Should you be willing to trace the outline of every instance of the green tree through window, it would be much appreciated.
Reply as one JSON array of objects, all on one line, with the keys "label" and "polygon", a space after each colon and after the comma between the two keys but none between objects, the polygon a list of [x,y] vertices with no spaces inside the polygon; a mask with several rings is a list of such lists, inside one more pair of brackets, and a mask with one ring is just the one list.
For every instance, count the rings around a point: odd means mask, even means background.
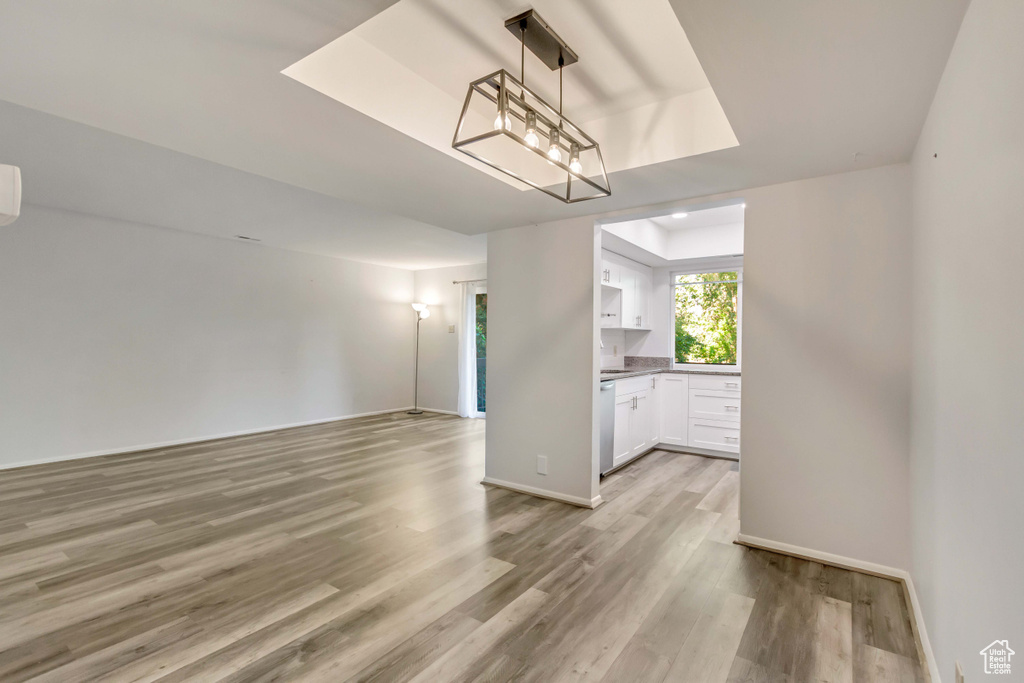
[{"label": "green tree through window", "polygon": [[674,277],[675,327],[675,359],[677,363],[698,363],[732,365],[737,364],[737,337],[739,280],[737,271],[680,275]]},{"label": "green tree through window", "polygon": [[486,345],[487,323],[487,293],[476,294],[476,333],[477,391],[477,410],[482,413],[486,413]]}]

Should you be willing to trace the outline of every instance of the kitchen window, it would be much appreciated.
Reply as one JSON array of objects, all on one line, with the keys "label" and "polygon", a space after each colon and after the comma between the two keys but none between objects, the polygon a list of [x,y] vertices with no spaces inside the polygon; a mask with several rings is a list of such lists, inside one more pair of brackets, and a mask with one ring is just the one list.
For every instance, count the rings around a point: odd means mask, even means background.
[{"label": "kitchen window", "polygon": [[674,314],[673,336],[674,364],[739,366],[742,286],[742,269],[728,271],[676,273],[671,276],[672,309]]}]

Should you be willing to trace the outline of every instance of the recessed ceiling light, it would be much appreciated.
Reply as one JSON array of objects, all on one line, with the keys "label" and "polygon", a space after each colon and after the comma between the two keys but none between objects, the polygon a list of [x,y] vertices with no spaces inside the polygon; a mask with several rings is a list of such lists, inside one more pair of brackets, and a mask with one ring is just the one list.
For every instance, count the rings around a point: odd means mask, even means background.
[{"label": "recessed ceiling light", "polygon": [[681,219],[679,218],[684,218],[689,214],[685,212],[677,212],[679,213],[674,213],[672,214],[672,218]]}]

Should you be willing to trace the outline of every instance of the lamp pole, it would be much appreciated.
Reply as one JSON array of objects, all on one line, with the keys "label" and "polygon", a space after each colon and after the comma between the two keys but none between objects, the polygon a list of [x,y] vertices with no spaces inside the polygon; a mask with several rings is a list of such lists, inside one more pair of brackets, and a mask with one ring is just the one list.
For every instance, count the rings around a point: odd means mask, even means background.
[{"label": "lamp pole", "polygon": [[415,347],[414,364],[414,406],[413,410],[407,411],[407,414],[414,415],[419,415],[424,413],[418,407],[418,358],[419,344],[420,324],[424,318],[429,317],[429,311],[425,304],[417,303],[412,304],[416,317]]}]

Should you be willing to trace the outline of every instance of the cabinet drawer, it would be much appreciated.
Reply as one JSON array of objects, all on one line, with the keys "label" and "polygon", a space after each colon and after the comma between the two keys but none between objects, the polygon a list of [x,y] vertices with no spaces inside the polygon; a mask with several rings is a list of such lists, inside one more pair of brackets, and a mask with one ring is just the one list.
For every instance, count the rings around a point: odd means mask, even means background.
[{"label": "cabinet drawer", "polygon": [[695,419],[691,419],[689,424],[688,435],[689,446],[699,448],[739,453],[740,439],[739,425],[735,422]]},{"label": "cabinet drawer", "polygon": [[705,419],[735,422],[740,422],[740,401],[739,394],[735,392],[717,391],[691,388],[689,392],[689,418]]},{"label": "cabinet drawer", "polygon": [[653,388],[655,375],[646,375],[642,376],[615,380],[615,394],[617,397],[646,390]]},{"label": "cabinet drawer", "polygon": [[710,390],[739,392],[741,389],[741,376],[713,375],[694,373],[690,375],[690,388]]}]

